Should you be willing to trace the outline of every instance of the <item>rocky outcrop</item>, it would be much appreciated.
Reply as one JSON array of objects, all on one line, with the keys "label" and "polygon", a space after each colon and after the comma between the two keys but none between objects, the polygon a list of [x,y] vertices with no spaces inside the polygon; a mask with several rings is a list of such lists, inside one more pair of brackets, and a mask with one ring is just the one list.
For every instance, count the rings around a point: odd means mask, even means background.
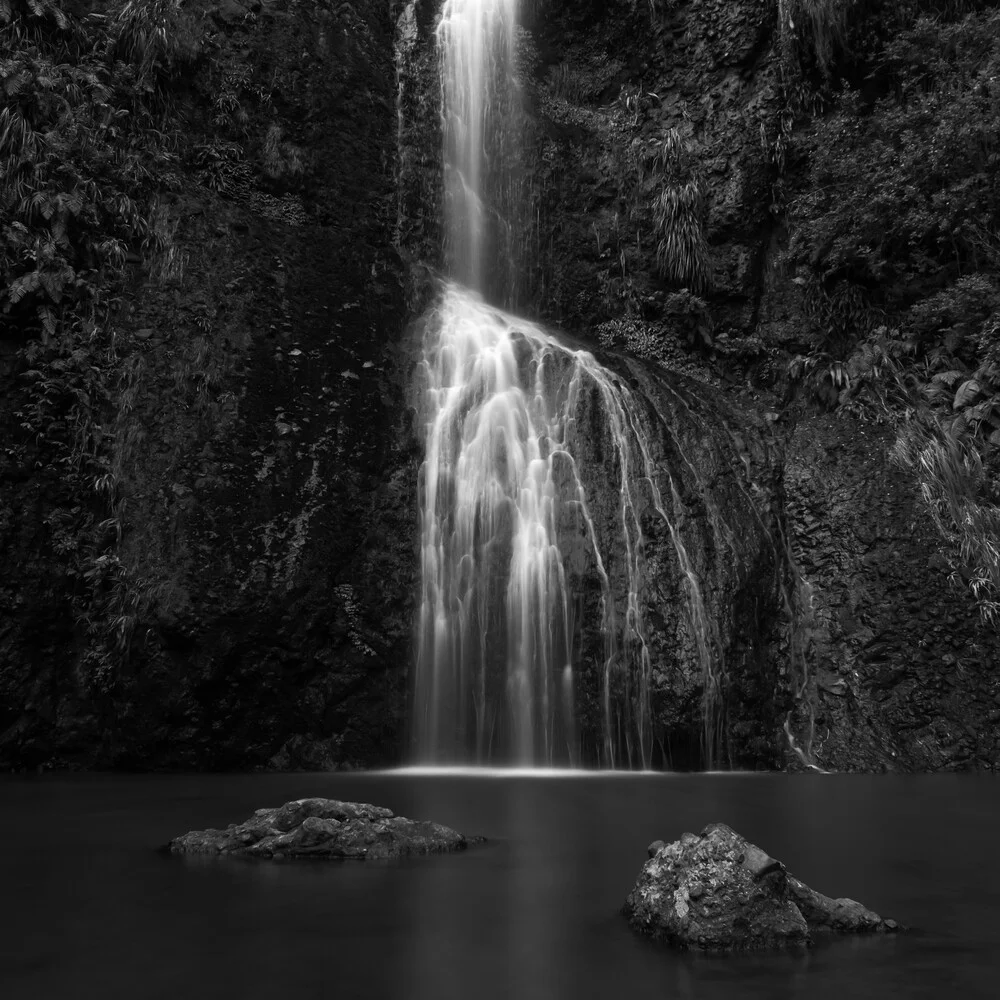
[{"label": "rocky outcrop", "polygon": [[788,874],[783,865],[721,822],[708,825],[700,835],[686,833],[670,845],[658,840],[649,846],[649,858],[623,908],[632,929],[678,948],[720,951],[750,951],[806,946],[823,933],[866,934],[893,932],[899,929],[895,921],[885,920],[853,899],[830,899]]},{"label": "rocky outcrop", "polygon": [[263,858],[324,858],[366,860],[396,858],[401,856],[460,851],[483,838],[471,838],[440,824],[395,816],[390,809],[369,804],[317,798],[290,801],[280,807],[259,809],[245,822],[228,826],[225,830],[210,829],[190,832],[172,840],[166,849],[175,854],[224,854]]},{"label": "rocky outcrop", "polygon": [[[773,767],[779,761],[774,751],[787,705],[776,664],[785,564],[780,544],[780,457],[762,421],[737,408],[710,387],[608,352],[599,359],[629,386],[640,403],[648,455],[658,472],[659,499],[640,508],[646,580],[635,603],[647,630],[649,657],[655,666],[648,681],[656,766],[683,768],[712,766]],[[613,538],[622,518],[613,454],[598,401],[583,394],[578,420],[589,428],[577,458],[598,538]],[[598,684],[585,664],[604,665],[607,657],[595,570],[570,556],[567,562],[572,591],[584,595],[580,663],[575,683],[582,710],[579,722],[584,741],[600,730]],[[613,674],[609,697],[614,718],[629,719],[627,682],[616,687]],[[605,567],[613,585],[627,591],[618,554]],[[629,636],[623,629],[618,648],[628,649]],[[617,759],[629,760],[624,745]]]},{"label": "rocky outcrop", "polygon": [[800,422],[788,431],[783,476],[792,550],[808,594],[809,611],[800,637],[809,668],[803,699],[791,721],[796,740],[816,766],[837,771],[905,771],[993,768],[1000,748],[1000,679],[993,668],[1000,651],[997,633],[982,622],[961,581],[952,581],[934,528],[923,509],[916,482],[889,460],[895,434],[891,429],[830,415]]}]

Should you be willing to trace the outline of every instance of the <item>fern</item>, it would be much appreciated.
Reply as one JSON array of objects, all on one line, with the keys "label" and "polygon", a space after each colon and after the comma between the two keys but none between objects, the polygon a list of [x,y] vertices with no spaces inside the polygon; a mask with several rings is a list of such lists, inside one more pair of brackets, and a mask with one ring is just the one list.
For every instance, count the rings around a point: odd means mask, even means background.
[{"label": "fern", "polygon": [[38,271],[33,271],[19,277],[14,280],[7,289],[7,298],[11,304],[17,304],[27,295],[37,290],[40,285],[40,275]]},{"label": "fern", "polygon": [[32,128],[20,112],[9,107],[0,108],[0,161],[7,161],[8,170],[15,162],[21,162],[32,159],[38,148],[38,139]]},{"label": "fern", "polygon": [[703,182],[697,174],[693,157],[676,130],[671,128],[663,139],[646,152],[646,173],[654,186],[655,194],[652,205],[654,230],[657,237],[656,261],[660,273],[675,285],[688,287],[697,292],[707,290],[711,283],[709,255],[702,222],[706,205]]},{"label": "fern", "polygon": [[30,20],[51,22],[59,30],[64,31],[69,28],[69,20],[60,8],[51,0],[0,0],[0,25],[8,25],[20,20]]},{"label": "fern", "polygon": [[906,426],[898,438],[892,453],[894,462],[914,475],[924,504],[946,546],[947,557],[952,568],[952,579],[966,581],[984,621],[1000,627],[1000,509],[995,500],[995,483],[985,467],[978,450],[959,424],[933,421],[927,424],[915,423]]},{"label": "fern", "polygon": [[266,133],[262,156],[264,173],[273,183],[290,185],[300,180],[305,175],[305,159],[301,150],[292,144],[283,141],[283,133],[281,127],[273,123]]},{"label": "fern", "polygon": [[165,94],[164,82],[175,78],[197,61],[203,49],[195,26],[182,9],[182,0],[129,0],[117,15],[114,25],[114,55],[135,67],[140,85],[161,98]]}]

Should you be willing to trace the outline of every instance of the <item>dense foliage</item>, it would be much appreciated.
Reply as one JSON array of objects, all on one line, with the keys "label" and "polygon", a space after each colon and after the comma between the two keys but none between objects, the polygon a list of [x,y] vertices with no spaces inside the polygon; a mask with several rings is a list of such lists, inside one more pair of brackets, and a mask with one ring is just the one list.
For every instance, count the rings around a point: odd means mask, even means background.
[{"label": "dense foliage", "polygon": [[91,14],[82,20],[67,17],[45,0],[7,0],[0,7],[0,38],[7,54],[0,62],[3,105],[0,109],[0,210],[6,223],[0,236],[0,306],[10,331],[47,345],[53,337],[75,331],[91,337],[106,319],[110,293],[122,276],[129,251],[146,251],[159,239],[153,224],[156,192],[171,183],[170,171],[176,162],[175,140],[160,129],[170,82],[199,58],[193,25],[181,19],[176,0],[126,4],[113,14]]},{"label": "dense foliage", "polygon": [[886,47],[886,59],[893,69],[897,92],[866,107],[857,91],[848,91],[838,99],[833,114],[820,120],[803,139],[800,154],[809,158],[804,188],[792,206],[793,235],[789,259],[808,265],[827,288],[841,281],[870,290],[869,301],[896,310],[920,296],[929,281],[951,284],[965,273],[995,268],[1000,201],[998,126],[1000,122],[1000,13],[970,16],[958,24],[944,25],[924,17]]},{"label": "dense foliage", "polygon": [[803,346],[809,351],[792,362],[791,375],[810,380],[828,406],[842,406],[848,412],[901,422],[896,458],[918,478],[921,493],[950,547],[954,572],[969,583],[985,615],[994,617],[998,578],[995,555],[1000,535],[996,492],[1000,450],[1000,54],[1000,14],[992,4],[909,2],[892,11],[890,32],[872,22],[881,5],[852,3],[859,17],[850,30],[837,28],[842,63],[865,69],[854,87],[843,77],[834,79],[836,45],[822,46],[827,114],[800,117],[788,155],[797,179],[785,219],[791,231],[784,263],[801,287],[810,324]]},{"label": "dense foliage", "polygon": [[197,21],[183,12],[178,0],[131,0],[106,12],[71,17],[48,0],[0,0],[0,293],[0,339],[15,350],[19,391],[6,401],[5,419],[18,428],[3,456],[11,482],[28,478],[50,506],[47,543],[59,561],[68,564],[66,584],[76,620],[91,634],[92,680],[104,685],[111,651],[127,652],[143,596],[113,552],[122,532],[122,498],[114,454],[114,412],[128,403],[130,363],[117,326],[131,268],[166,248],[158,208],[159,193],[178,186],[178,139],[165,127],[172,92],[201,58]]}]

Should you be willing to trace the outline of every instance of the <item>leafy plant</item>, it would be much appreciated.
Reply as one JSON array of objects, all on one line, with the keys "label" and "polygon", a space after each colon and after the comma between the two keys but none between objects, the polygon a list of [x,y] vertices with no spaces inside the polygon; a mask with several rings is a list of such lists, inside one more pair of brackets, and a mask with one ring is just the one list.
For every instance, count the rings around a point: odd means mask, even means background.
[{"label": "leafy plant", "polygon": [[878,423],[891,421],[910,404],[910,393],[904,374],[904,362],[913,348],[900,338],[898,331],[889,331],[883,326],[877,331],[874,338],[863,343],[847,359],[837,359],[826,351],[816,350],[804,355],[798,354],[788,363],[787,372],[790,384],[804,392],[807,397],[829,410],[837,409],[840,414]]},{"label": "leafy plant", "polygon": [[641,7],[646,9],[651,24],[655,24],[663,12],[670,10],[676,5],[677,0],[628,0],[628,4],[631,10],[635,12]]},{"label": "leafy plant", "polygon": [[305,155],[300,148],[283,140],[283,130],[279,125],[273,124],[267,129],[262,154],[262,165],[265,176],[275,185],[285,188],[293,186],[302,180],[306,171]]},{"label": "leafy plant", "polygon": [[202,52],[200,26],[183,7],[183,0],[128,0],[115,17],[110,55],[128,68],[138,90],[143,93],[154,94],[161,100],[167,96],[170,84],[175,82],[197,62]]},{"label": "leafy plant", "polygon": [[663,311],[664,319],[676,333],[686,341],[689,347],[707,350],[713,348],[713,324],[709,308],[705,300],[686,289],[669,294],[664,298]]},{"label": "leafy plant", "polygon": [[915,421],[904,427],[892,452],[895,463],[915,474],[923,501],[947,547],[947,557],[952,568],[952,579],[967,584],[984,620],[994,625],[1000,624],[1000,511],[996,477],[988,471],[979,449],[959,423]]},{"label": "leafy plant", "polygon": [[583,70],[566,61],[563,61],[549,69],[547,82],[549,91],[557,98],[572,103],[582,103],[586,98],[592,86],[592,82],[589,75]]},{"label": "leafy plant", "polygon": [[696,292],[707,290],[711,283],[708,247],[704,236],[703,219],[706,207],[704,185],[697,171],[694,157],[676,129],[669,129],[662,139],[642,147],[640,162],[646,188],[652,188],[652,211],[654,235],[657,240],[656,259],[659,272],[675,285],[689,287]]},{"label": "leafy plant", "polygon": [[229,192],[234,181],[236,172],[234,168],[244,160],[244,150],[239,144],[222,140],[207,144],[202,144],[196,147],[193,154],[193,161],[202,182],[211,189],[220,192]]},{"label": "leafy plant", "polygon": [[21,40],[30,37],[37,38],[48,27],[54,27],[64,32],[69,26],[69,20],[53,0],[0,0],[0,25],[11,25]]},{"label": "leafy plant", "polygon": [[[160,182],[177,160],[174,138],[155,127],[157,108],[163,99],[165,80],[177,78],[199,52],[190,18],[182,14],[178,0],[130,0],[106,29],[98,22],[84,24],[59,12],[50,1],[5,2],[0,14],[0,41],[7,53],[0,61],[0,218],[6,223],[0,231],[0,309],[14,329],[48,344],[62,321],[83,321],[87,330],[95,330],[102,313],[104,294],[123,276],[126,250],[155,248],[156,238],[148,223]],[[44,33],[34,27],[38,21],[51,26]]]},{"label": "leafy plant", "polygon": [[843,361],[832,360],[826,352],[815,351],[805,355],[797,355],[788,363],[788,376],[791,383],[804,386],[809,394],[827,409],[835,409],[842,395],[851,389],[851,380]]},{"label": "leafy plant", "polygon": [[995,184],[1000,157],[1000,46],[1000,11],[970,15],[958,24],[941,25],[923,18],[888,45],[885,57],[897,82],[898,94],[881,99],[869,110],[854,91],[842,96],[834,113],[800,139],[797,154],[808,158],[809,168],[803,189],[788,205],[793,229],[788,259],[808,264],[827,284],[844,279],[885,288],[887,297],[896,301],[908,294],[907,284],[941,268],[954,278],[991,263],[988,248],[1000,227],[1000,188]]},{"label": "leafy plant", "polygon": [[663,322],[654,322],[640,319],[634,316],[624,316],[602,322],[594,330],[602,347],[622,349],[646,361],[668,369],[682,371],[699,377],[697,368],[691,363],[691,355],[681,345],[679,331]]},{"label": "leafy plant", "polygon": [[977,273],[960,277],[955,283],[914,304],[904,316],[904,323],[914,346],[931,352],[938,346],[948,354],[969,363],[979,356],[994,363],[1000,362],[1000,346],[993,335],[996,320],[1000,315],[1000,287],[994,277]]}]

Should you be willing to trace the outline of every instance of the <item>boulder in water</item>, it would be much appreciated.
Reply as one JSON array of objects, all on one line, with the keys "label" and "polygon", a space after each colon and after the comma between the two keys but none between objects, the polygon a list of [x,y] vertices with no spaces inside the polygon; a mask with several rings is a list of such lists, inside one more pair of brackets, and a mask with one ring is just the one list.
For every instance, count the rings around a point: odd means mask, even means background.
[{"label": "boulder in water", "polygon": [[869,934],[896,931],[899,926],[850,899],[832,899],[813,890],[787,872],[784,866],[724,824],[717,822],[706,827],[700,835],[686,833],[674,843],[653,842],[648,849],[650,855],[625,903],[624,912],[632,929],[682,949],[742,951],[808,946],[816,933]]},{"label": "boulder in water", "polygon": [[228,826],[225,830],[210,829],[189,832],[172,840],[167,846],[168,852],[179,854],[225,854],[265,858],[327,858],[369,860],[462,850],[484,838],[469,838],[443,825],[396,816],[389,809],[364,803],[346,802],[322,798],[307,798],[286,803],[280,807],[259,809],[245,822]]}]

